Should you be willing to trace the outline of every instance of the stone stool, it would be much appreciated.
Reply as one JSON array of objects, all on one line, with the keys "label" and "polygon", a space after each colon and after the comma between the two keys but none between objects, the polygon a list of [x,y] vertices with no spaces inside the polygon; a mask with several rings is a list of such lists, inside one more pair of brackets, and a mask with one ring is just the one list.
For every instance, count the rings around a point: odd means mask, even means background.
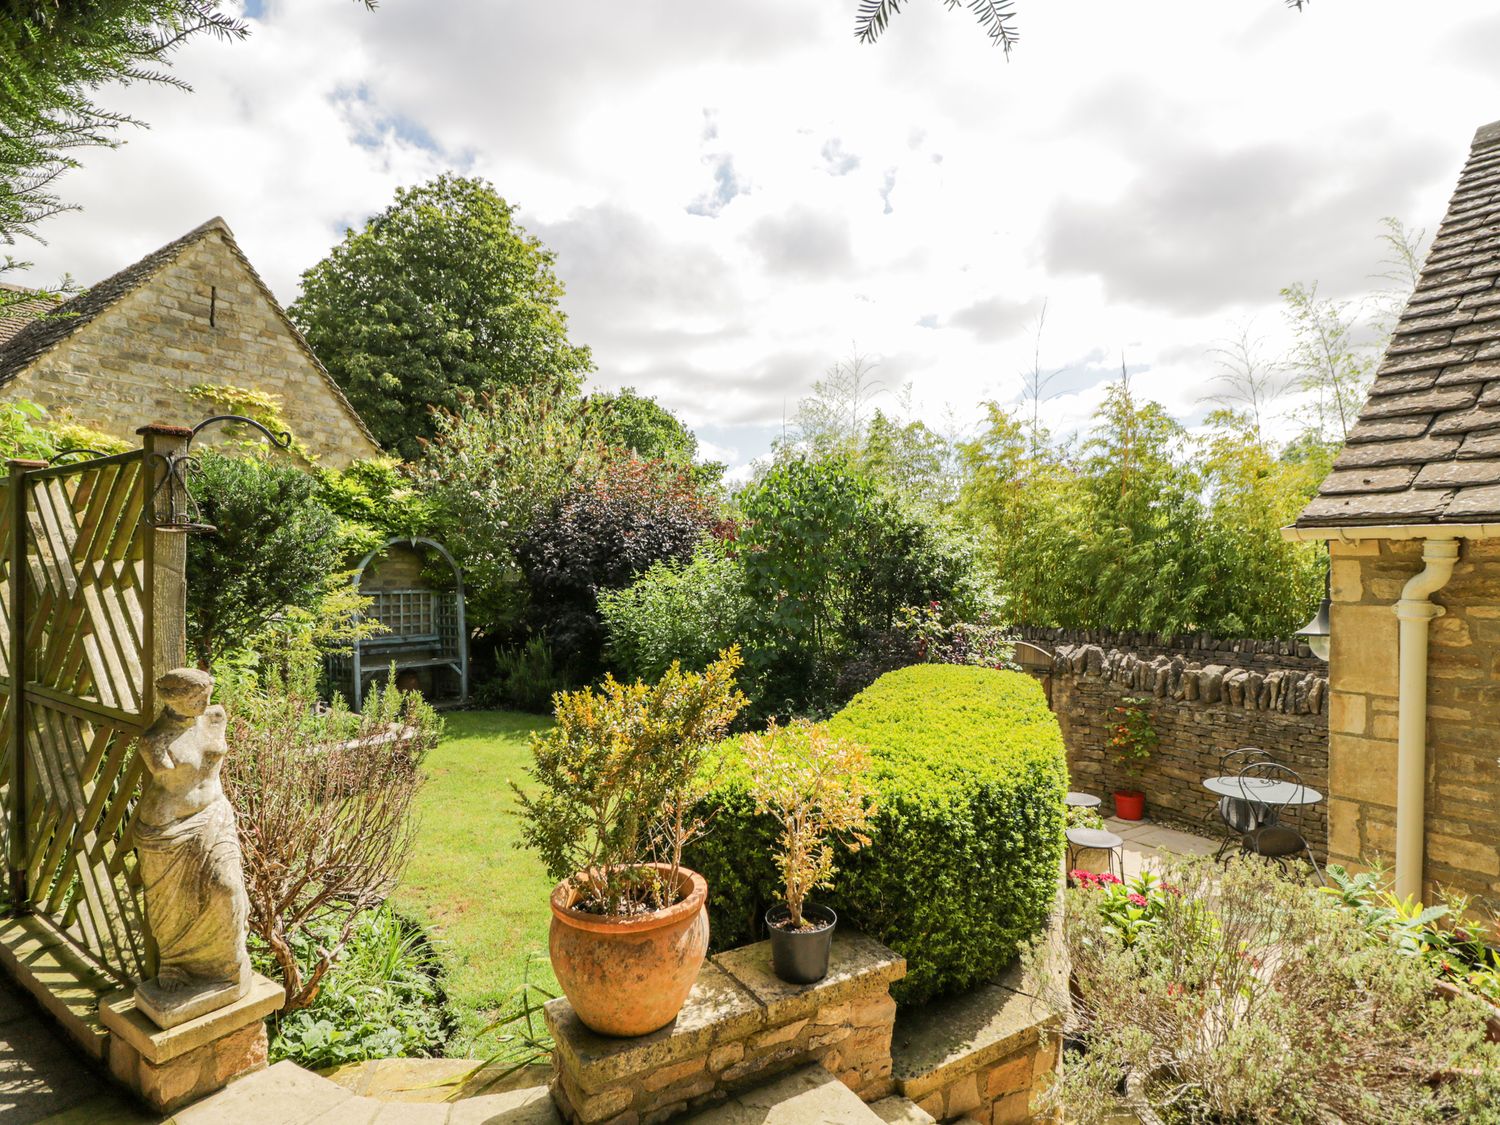
[{"label": "stone stool", "polygon": [[1073,828],[1066,831],[1069,853],[1068,867],[1071,871],[1076,865],[1076,859],[1078,852],[1086,850],[1105,850],[1109,855],[1109,868],[1112,873],[1117,862],[1120,880],[1124,880],[1123,847],[1123,838],[1116,834],[1106,830],[1079,828]]},{"label": "stone stool", "polygon": [[1089,809],[1098,808],[1102,802],[1099,796],[1081,792],[1069,791],[1065,798],[1065,805],[1069,807],[1077,807]]}]

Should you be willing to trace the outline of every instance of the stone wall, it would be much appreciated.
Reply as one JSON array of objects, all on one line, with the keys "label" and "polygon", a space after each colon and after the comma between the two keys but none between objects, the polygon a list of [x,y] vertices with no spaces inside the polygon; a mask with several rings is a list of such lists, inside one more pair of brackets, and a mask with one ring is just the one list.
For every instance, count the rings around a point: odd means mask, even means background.
[{"label": "stone wall", "polygon": [[[1425,882],[1429,900],[1438,885],[1473,896],[1480,913],[1500,909],[1500,652],[1500,541],[1464,541],[1451,581],[1432,600],[1447,611],[1430,626]],[[1349,864],[1392,863],[1395,845],[1398,667],[1398,622],[1393,608],[1406,581],[1422,569],[1420,541],[1331,542],[1333,604],[1330,703],[1330,860]]]},{"label": "stone wall", "polygon": [[708,958],[682,1012],[668,1027],[647,1036],[621,1039],[597,1035],[583,1026],[566,999],[551,1000],[544,1009],[555,1042],[553,1097],[561,1116],[568,1122],[650,1125],[714,1103],[787,1070],[818,1063],[868,1103],[892,1093],[892,1035],[897,1010],[888,985],[905,975],[905,960],[874,940],[841,929],[835,937],[828,976],[813,985],[799,986],[780,981],[770,967],[769,941],[733,950]]},{"label": "stone wall", "polygon": [[380,451],[355,413],[313,358],[274,300],[236,250],[226,229],[211,227],[147,280],[56,344],[0,388],[5,398],[34,401],[54,414],[134,442],[135,429],[152,422],[187,426],[223,410],[188,393],[195,384],[254,389],[279,396],[286,420],[305,448],[323,463],[337,468]]},{"label": "stone wall", "polygon": [[[1027,639],[1054,650],[1049,694],[1067,745],[1073,788],[1105,797],[1105,812],[1110,811],[1109,794],[1118,789],[1139,788],[1147,794],[1148,816],[1212,835],[1220,830],[1211,815],[1216,799],[1202,787],[1203,779],[1220,773],[1220,754],[1242,746],[1258,746],[1299,773],[1305,784],[1326,794],[1328,782],[1327,668],[1302,646],[1288,642],[1227,641],[1204,638],[1173,648],[1185,639],[1139,634],[1080,634],[1034,630]],[[1138,782],[1127,777],[1106,745],[1115,707],[1126,697],[1143,698],[1160,741]],[[1327,806],[1323,804],[1287,810],[1286,822],[1299,829],[1320,855],[1327,846]]]}]

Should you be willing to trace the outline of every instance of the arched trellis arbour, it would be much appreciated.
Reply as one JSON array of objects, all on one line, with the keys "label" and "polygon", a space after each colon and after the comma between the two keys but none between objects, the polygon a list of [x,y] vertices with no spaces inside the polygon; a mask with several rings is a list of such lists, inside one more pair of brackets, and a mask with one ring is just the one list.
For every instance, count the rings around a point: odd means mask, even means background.
[{"label": "arched trellis arbour", "polygon": [[[398,681],[420,689],[435,701],[467,702],[468,690],[468,648],[462,571],[449,552],[439,543],[429,538],[396,536],[367,554],[355,568],[353,580],[362,594],[372,600],[364,616],[385,625],[385,632],[358,642],[351,653],[332,659],[329,670],[335,682],[358,707],[370,682],[394,669]],[[452,589],[439,588],[427,580],[431,570],[427,551],[445,563],[452,576]]]}]

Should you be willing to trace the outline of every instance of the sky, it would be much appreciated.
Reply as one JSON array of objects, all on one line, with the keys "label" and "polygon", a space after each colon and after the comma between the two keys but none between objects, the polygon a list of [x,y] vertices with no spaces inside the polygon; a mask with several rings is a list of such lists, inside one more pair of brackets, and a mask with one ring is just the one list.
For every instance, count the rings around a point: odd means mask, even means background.
[{"label": "sky", "polygon": [[556,257],[572,339],[593,348],[597,388],[635,387],[680,414],[737,477],[770,446],[817,378],[855,352],[875,363],[891,409],[909,383],[911,412],[937,426],[972,426],[986,400],[1014,404],[1036,359],[1051,380],[1041,416],[1060,436],[1083,429],[1124,361],[1136,388],[1194,425],[1217,387],[1216,348],[1247,327],[1274,354],[1287,344],[1279,289],[1315,280],[1325,296],[1357,298],[1379,285],[1381,217],[1435,228],[1477,127],[1500,118],[1500,12],[1490,0],[1314,0],[1300,13],[1275,0],[1017,0],[1021,42],[1008,61],[966,12],[913,0],[875,46],[854,42],[855,0],[633,1],[385,0],[373,14],[351,0],[249,0],[247,41],[195,41],[178,54],[175,71],[194,91],[133,87],[101,99],[150,123],[113,151],[90,151],[59,186],[82,209],[47,221],[44,244],[18,247],[41,285],[66,272],[88,285],[218,214],[285,304],[296,298],[300,274],[405,186],[451,169],[488,178]]}]

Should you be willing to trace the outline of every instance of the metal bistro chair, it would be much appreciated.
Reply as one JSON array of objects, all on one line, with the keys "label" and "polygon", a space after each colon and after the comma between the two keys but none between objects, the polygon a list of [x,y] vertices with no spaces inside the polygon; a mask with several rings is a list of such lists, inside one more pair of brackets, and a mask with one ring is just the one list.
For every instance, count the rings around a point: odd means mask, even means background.
[{"label": "metal bistro chair", "polygon": [[1251,780],[1281,782],[1289,786],[1280,800],[1272,800],[1245,798],[1248,803],[1264,808],[1275,815],[1244,832],[1241,838],[1241,852],[1275,860],[1285,873],[1288,861],[1305,853],[1320,884],[1327,884],[1310,846],[1299,831],[1280,822],[1280,814],[1296,800],[1298,790],[1304,788],[1300,775],[1285,765],[1271,761],[1258,761],[1242,767],[1238,775],[1242,785]]},{"label": "metal bistro chair", "polygon": [[[1259,801],[1247,801],[1237,797],[1221,796],[1205,819],[1217,819],[1225,831],[1225,836],[1215,856],[1216,860],[1221,860],[1233,846],[1239,843],[1244,833],[1261,825],[1274,822],[1277,812]],[[1235,776],[1248,765],[1261,762],[1276,763],[1269,752],[1257,747],[1247,746],[1223,752],[1219,758],[1219,777]]]}]

